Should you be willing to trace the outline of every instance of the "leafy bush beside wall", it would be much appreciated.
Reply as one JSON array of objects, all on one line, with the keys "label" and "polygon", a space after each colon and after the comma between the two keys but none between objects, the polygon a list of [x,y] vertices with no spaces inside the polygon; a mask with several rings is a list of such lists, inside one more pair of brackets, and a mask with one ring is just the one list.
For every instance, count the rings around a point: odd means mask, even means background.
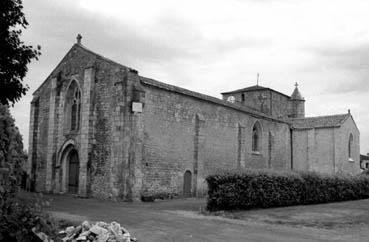
[{"label": "leafy bush beside wall", "polygon": [[369,198],[369,176],[363,175],[358,176],[338,175],[328,175],[311,172],[281,172],[266,170],[251,170],[231,171],[222,171],[212,175],[209,175],[206,179],[208,186],[208,194],[207,209],[211,211],[218,210],[244,209],[257,208],[263,208],[304,204],[310,204],[331,202]]}]

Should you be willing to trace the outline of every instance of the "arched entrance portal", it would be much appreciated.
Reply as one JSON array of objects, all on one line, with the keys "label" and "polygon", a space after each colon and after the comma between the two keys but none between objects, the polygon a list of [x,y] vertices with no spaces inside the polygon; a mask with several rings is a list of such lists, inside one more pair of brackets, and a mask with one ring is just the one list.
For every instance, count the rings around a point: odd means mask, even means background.
[{"label": "arched entrance portal", "polygon": [[184,180],[183,193],[184,197],[191,197],[192,180],[192,176],[191,172],[187,170],[184,174]]},{"label": "arched entrance portal", "polygon": [[79,160],[77,151],[74,149],[72,150],[71,150],[68,156],[68,192],[73,193],[78,193],[79,175]]}]

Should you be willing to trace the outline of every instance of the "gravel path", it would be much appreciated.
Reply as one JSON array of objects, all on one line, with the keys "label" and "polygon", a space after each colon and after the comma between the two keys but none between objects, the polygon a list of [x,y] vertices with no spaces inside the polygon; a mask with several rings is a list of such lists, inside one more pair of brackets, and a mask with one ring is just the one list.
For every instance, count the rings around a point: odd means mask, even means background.
[{"label": "gravel path", "polygon": [[[292,241],[369,241],[369,200],[306,206],[299,206],[259,210],[254,210],[222,214],[222,216],[210,216],[199,213],[200,207],[205,207],[205,199],[172,200],[149,203],[128,203],[76,198],[68,195],[49,195],[45,197],[52,200],[49,210],[55,217],[73,221],[78,223],[86,219],[93,221],[116,221],[126,228],[141,242],[166,241],[197,241],[221,242],[228,241],[279,241],[283,242]],[[360,210],[360,216],[357,215]]]}]

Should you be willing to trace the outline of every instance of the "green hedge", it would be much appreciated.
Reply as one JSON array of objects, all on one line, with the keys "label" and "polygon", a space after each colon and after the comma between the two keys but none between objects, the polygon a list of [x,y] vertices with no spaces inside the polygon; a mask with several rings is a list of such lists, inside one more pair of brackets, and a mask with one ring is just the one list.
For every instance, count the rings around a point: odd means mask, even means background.
[{"label": "green hedge", "polygon": [[225,171],[219,172],[213,175],[209,175],[206,179],[208,186],[208,192],[207,209],[211,211],[220,210],[246,209],[255,208],[266,208],[270,207],[321,203],[350,200],[369,198],[369,176],[363,175],[354,176],[334,175],[327,175],[310,172],[279,172],[267,170],[245,170],[241,171]]}]

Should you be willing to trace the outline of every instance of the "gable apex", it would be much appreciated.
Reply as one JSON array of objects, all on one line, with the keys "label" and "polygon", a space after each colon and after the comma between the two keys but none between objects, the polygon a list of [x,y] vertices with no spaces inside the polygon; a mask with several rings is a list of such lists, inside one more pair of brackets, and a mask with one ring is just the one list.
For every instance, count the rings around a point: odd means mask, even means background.
[{"label": "gable apex", "polygon": [[68,51],[57,65],[51,72],[43,82],[33,93],[33,95],[37,95],[36,94],[44,85],[50,78],[56,75],[55,71],[64,63],[66,62],[66,61],[74,51],[81,51],[91,56],[94,60],[85,67],[87,68],[93,66],[96,60],[96,59],[100,59],[128,70],[134,72],[138,73],[135,69],[125,66],[117,62],[103,56],[89,49],[80,43],[76,42],[78,43],[73,44],[73,45]]},{"label": "gable apex", "polygon": [[67,52],[61,60],[51,72],[45,79],[41,85],[32,93],[34,95],[43,87],[50,78],[56,75],[55,71],[62,65],[71,53],[77,49],[84,49],[81,44],[76,44],[78,43],[74,44],[73,45]]}]

